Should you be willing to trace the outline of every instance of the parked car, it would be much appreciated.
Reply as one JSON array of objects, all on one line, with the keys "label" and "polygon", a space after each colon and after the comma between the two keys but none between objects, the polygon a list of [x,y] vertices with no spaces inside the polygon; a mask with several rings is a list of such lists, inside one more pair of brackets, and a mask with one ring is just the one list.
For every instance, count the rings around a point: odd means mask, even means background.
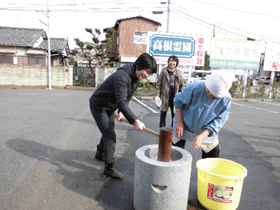
[{"label": "parked car", "polygon": [[258,80],[263,76],[257,76],[254,78],[252,79]]},{"label": "parked car", "polygon": [[259,83],[263,83],[262,82],[265,84],[270,84],[270,77],[268,76],[260,76],[258,80]]},{"label": "parked car", "polygon": [[275,78],[274,78],[276,82],[279,82],[280,80],[280,74],[278,75],[279,74],[275,75]]}]

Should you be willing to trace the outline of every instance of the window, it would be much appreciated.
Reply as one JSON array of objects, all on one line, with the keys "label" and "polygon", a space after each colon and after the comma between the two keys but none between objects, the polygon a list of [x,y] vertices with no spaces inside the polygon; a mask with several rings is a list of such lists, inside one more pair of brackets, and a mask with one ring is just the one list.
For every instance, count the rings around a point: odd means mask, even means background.
[{"label": "window", "polygon": [[28,59],[28,64],[31,65],[39,65],[46,66],[45,61],[45,57],[37,57],[29,56]]},{"label": "window", "polygon": [[18,57],[18,64],[23,64],[21,65],[28,64],[28,57]]},{"label": "window", "polygon": [[134,43],[143,44],[147,44],[147,32],[143,32],[137,31],[138,32],[134,32],[134,38],[133,36]]},{"label": "window", "polygon": [[6,63],[4,64],[13,64],[13,56],[0,55],[0,63],[2,64]]}]

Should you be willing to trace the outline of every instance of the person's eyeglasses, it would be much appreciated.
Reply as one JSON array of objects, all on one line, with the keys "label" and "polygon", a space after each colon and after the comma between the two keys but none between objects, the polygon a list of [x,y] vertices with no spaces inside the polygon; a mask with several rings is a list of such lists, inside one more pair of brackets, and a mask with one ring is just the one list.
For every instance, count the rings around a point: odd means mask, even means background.
[{"label": "person's eyeglasses", "polygon": [[143,73],[142,76],[144,78],[148,78],[150,74],[146,72],[147,73]]}]

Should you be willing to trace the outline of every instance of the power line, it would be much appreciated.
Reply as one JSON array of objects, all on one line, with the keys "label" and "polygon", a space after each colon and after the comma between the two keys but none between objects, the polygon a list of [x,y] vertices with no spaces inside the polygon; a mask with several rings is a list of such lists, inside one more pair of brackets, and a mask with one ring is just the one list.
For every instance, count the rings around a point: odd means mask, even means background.
[{"label": "power line", "polygon": [[[220,27],[218,28],[220,33],[221,30],[227,31],[229,33],[237,35],[243,37],[248,37],[248,34],[250,34],[250,36],[254,36],[261,37],[267,39],[271,39],[271,37],[261,35],[247,31],[243,30],[242,29],[231,26],[228,25],[214,20],[211,21],[216,23],[227,27],[235,30],[239,31],[244,34],[245,33],[246,35],[247,36],[235,33],[237,32],[233,32],[229,29],[227,29]],[[183,14],[190,17],[195,19],[201,22],[205,23],[209,25],[213,25],[213,23],[209,23],[209,18],[198,14],[194,14],[197,16],[199,16],[203,18],[203,19],[207,19],[207,21],[202,20],[201,18],[195,17],[185,12],[185,11],[189,11],[189,12],[193,13],[193,12],[185,8],[180,5],[181,6],[174,5],[180,9],[178,9],[176,10]],[[184,12],[183,12],[179,10],[184,10]],[[173,9],[175,9],[174,7]]]},{"label": "power line", "polygon": [[[231,8],[223,6],[212,4],[210,3],[197,0],[189,0],[192,1],[203,4],[208,5],[219,8],[230,10],[234,11],[239,12],[250,14],[261,16],[271,17],[276,18],[280,18],[280,16],[270,15],[258,13],[254,13],[254,12],[247,11],[236,9]],[[275,2],[277,2],[276,0]]]},{"label": "power line", "polygon": [[[107,5],[109,1],[99,3],[97,6],[94,3],[94,7],[92,7],[93,3],[85,4],[59,4],[53,5],[51,8],[49,5],[49,12],[71,12],[75,11],[80,12],[78,11],[91,12],[113,12],[114,10],[118,10],[125,11],[123,10],[144,11],[161,10],[164,8],[157,2],[149,2],[149,8],[145,2],[146,1],[140,3],[136,2],[128,3],[122,1],[122,2],[117,1],[117,2],[113,4]],[[40,8],[38,4],[26,5],[21,5],[17,4],[16,7],[6,7],[8,6],[2,7],[0,5],[0,10],[13,11],[28,11],[43,12],[47,12],[46,10],[46,6],[40,4]],[[110,1],[111,2],[116,2],[116,1]]]},{"label": "power line", "polygon": [[213,29],[209,27],[204,25],[203,24],[198,22],[199,21],[194,21],[193,19],[189,18],[186,17],[176,12],[174,12],[174,10],[169,11],[172,12],[172,13],[177,15],[178,16],[187,20],[189,20],[194,23],[196,23],[196,24],[204,27],[212,30]]},{"label": "power line", "polygon": [[[96,7],[97,2],[99,7],[101,5],[108,6],[108,4],[113,5],[119,5],[123,6],[128,5],[136,5],[141,4],[146,6],[147,8],[147,3],[149,3],[149,5],[154,4],[158,4],[156,5],[160,6],[160,1],[158,0],[153,0],[155,1],[149,0],[137,1],[126,1],[128,2],[121,0],[113,0],[109,1],[92,1],[89,3],[83,3],[79,2],[79,4],[75,3],[58,4],[58,3],[53,4],[49,4],[49,8],[62,7],[69,7],[86,6],[90,6],[94,5]],[[30,8],[46,7],[46,4],[27,4],[9,3],[5,3],[7,4],[2,4],[3,9],[7,7],[9,7],[8,9]]]},{"label": "power line", "polygon": [[[152,11],[155,9],[151,8],[150,7],[148,11],[147,8],[131,7],[127,7],[125,8],[97,8],[79,9],[63,9],[53,10],[49,10],[50,13],[57,12],[95,12],[99,13],[104,12],[125,12],[123,11],[131,12],[135,12]],[[47,10],[29,9],[6,9],[0,8],[0,10],[5,11],[14,11],[29,12],[33,12],[46,13],[47,11]]]},{"label": "power line", "polygon": [[[183,12],[179,10],[173,8],[173,10],[174,10],[183,14],[184,15],[188,16],[199,21],[204,23],[208,25],[212,25],[211,26],[213,25],[209,23],[193,16]],[[231,31],[229,31],[225,29],[222,29],[225,31],[238,36],[245,37],[247,36],[245,36]]]},{"label": "power line", "polygon": [[[53,4],[49,4],[49,13],[62,12],[84,12],[102,13],[106,13],[137,12],[163,10],[167,8],[159,4],[160,0],[148,0],[136,1],[126,0],[114,0],[96,1],[92,0],[89,2],[82,1],[84,2],[79,1],[79,4],[74,3],[60,4],[57,3]],[[190,10],[179,5],[174,4],[171,0],[172,7],[171,11],[175,14],[205,27],[213,31],[213,23],[209,23],[209,17],[206,17],[199,14],[195,14]],[[3,8],[3,4],[0,4],[0,10],[29,12],[34,11],[32,12],[47,13],[46,4],[24,4],[8,3]],[[214,20],[210,21],[220,24],[220,25],[225,26],[216,28],[216,31],[223,34],[229,34],[233,36],[243,37],[247,37],[248,34],[255,36],[262,37],[268,39],[272,38],[260,35],[247,31],[241,30],[240,28],[236,28]],[[226,7],[219,6],[201,1],[194,1],[202,4],[209,5],[224,8]],[[233,32],[232,30],[224,28],[225,27],[232,29],[242,33]],[[191,14],[186,13],[186,11],[190,12]],[[246,32],[246,36],[242,35]],[[249,14],[254,14],[252,13],[245,12]],[[238,12],[244,12],[243,10]],[[147,7],[147,2],[149,3]]]},{"label": "power line", "polygon": [[[208,29],[212,32],[213,30],[213,28],[209,26],[206,26],[198,22],[193,20],[194,19],[188,18],[186,17],[173,11],[170,11],[175,14],[176,14],[176,15],[188,20]],[[217,30],[217,27],[216,30],[217,31],[222,34],[227,35],[234,37],[240,38],[240,36],[234,35],[236,34],[228,33],[227,33],[221,30]],[[246,38],[244,35],[243,38]]]},{"label": "power line", "polygon": [[[211,31],[212,33],[213,29],[214,28],[207,26],[206,26],[198,22],[193,20],[194,19],[188,18],[187,17],[175,12],[172,9],[171,11],[172,13],[178,16],[187,20],[191,20],[190,21],[202,26],[203,27],[207,28],[209,31],[209,32]],[[238,35],[232,34],[231,32],[229,33],[223,32],[225,31],[218,29],[220,28],[216,28],[216,31],[218,31],[218,33],[226,35],[232,37],[240,38],[240,36]],[[246,36],[242,36],[243,38],[247,38]],[[212,25],[213,27],[213,24]]]}]

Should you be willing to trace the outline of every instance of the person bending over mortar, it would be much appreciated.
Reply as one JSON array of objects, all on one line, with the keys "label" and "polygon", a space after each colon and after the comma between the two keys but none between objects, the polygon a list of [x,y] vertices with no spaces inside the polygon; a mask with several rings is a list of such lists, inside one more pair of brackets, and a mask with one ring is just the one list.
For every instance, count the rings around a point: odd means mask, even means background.
[{"label": "person bending over mortar", "polygon": [[220,158],[220,148],[218,138],[218,133],[229,118],[229,111],[232,99],[229,90],[232,84],[234,76],[229,71],[221,70],[215,70],[206,81],[196,82],[190,84],[179,93],[177,93],[174,99],[175,115],[173,124],[174,134],[173,145],[178,147],[185,148],[186,139],[193,141],[193,148],[195,149],[202,148],[202,158],[213,157]]}]

